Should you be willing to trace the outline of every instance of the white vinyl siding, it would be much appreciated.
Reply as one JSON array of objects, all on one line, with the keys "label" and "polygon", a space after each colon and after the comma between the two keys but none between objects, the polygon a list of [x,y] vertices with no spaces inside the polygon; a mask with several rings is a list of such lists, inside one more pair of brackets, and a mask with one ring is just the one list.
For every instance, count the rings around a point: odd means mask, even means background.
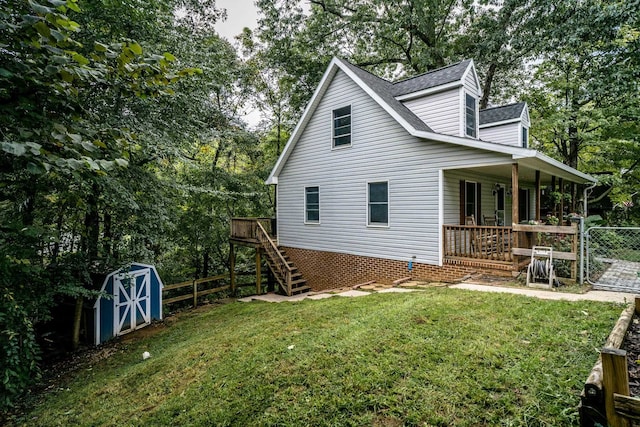
[{"label": "white vinyl siding", "polygon": [[520,124],[517,122],[496,126],[480,128],[479,133],[480,139],[484,141],[488,141],[511,146],[521,147],[521,137]]},{"label": "white vinyl siding", "polygon": [[416,99],[405,101],[404,105],[427,124],[435,132],[449,135],[460,136],[460,113],[459,104],[460,90],[457,88],[429,95]]},{"label": "white vinyl siding", "polygon": [[[278,242],[284,246],[406,261],[415,255],[417,262],[437,265],[439,261],[440,236],[438,180],[441,168],[466,166],[472,164],[492,164],[508,161],[508,154],[501,159],[499,154],[450,144],[422,140],[410,135],[387,113],[340,70],[333,79],[301,135],[299,140],[278,177]],[[358,137],[358,142],[348,150],[332,150],[325,136],[331,133],[331,123],[327,119],[333,110],[348,104],[359,114],[352,116],[352,133]],[[367,227],[367,183],[389,181],[388,194],[389,227]],[[300,199],[300,190],[307,183],[312,183],[321,189],[321,223],[313,227],[305,226],[300,219],[304,217],[304,207]]]},{"label": "white vinyl siding", "polygon": [[473,68],[470,68],[466,74],[464,80],[464,87],[466,91],[477,96],[481,95],[480,94],[480,89],[477,84],[476,77],[475,73]]}]

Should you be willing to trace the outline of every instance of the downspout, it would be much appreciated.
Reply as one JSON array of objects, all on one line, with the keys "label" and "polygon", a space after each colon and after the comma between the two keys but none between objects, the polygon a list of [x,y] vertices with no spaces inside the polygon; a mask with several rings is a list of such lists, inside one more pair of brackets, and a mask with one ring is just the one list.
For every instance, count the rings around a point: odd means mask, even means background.
[{"label": "downspout", "polygon": [[588,194],[591,190],[597,186],[597,182],[592,185],[588,187],[586,187],[583,191],[583,216],[586,218],[588,215],[587,208],[588,210],[588,201],[587,203]]}]

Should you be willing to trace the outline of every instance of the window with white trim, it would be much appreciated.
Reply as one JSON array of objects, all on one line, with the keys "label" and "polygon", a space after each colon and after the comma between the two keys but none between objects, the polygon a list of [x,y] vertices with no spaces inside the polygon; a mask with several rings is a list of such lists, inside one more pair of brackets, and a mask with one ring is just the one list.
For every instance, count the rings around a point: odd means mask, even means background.
[{"label": "window with white trim", "polygon": [[475,138],[477,134],[476,128],[477,126],[477,106],[476,108],[477,103],[475,98],[471,94],[466,94],[465,99],[465,133],[467,136]]},{"label": "window with white trim", "polygon": [[388,197],[388,182],[374,182],[368,183],[368,225],[373,225],[384,226],[388,225],[389,214]]},{"label": "window with white trim", "polygon": [[320,209],[319,202],[319,187],[315,186],[316,187],[305,187],[305,223],[319,223],[319,213]]},{"label": "window with white trim", "polygon": [[528,128],[527,128],[523,126],[522,129],[522,147],[524,148],[528,148]]},{"label": "window with white trim", "polygon": [[350,105],[333,110],[333,148],[351,146],[351,107]]}]

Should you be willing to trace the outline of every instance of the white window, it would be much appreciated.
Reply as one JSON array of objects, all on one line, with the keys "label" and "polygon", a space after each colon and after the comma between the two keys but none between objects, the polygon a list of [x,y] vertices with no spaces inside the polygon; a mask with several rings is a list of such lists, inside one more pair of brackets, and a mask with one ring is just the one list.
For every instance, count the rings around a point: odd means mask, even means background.
[{"label": "white window", "polygon": [[387,226],[389,221],[388,190],[388,182],[372,182],[368,184],[368,225]]},{"label": "white window", "polygon": [[522,147],[524,148],[528,148],[528,130],[527,128],[523,126],[522,129]]},{"label": "white window", "polygon": [[333,148],[348,146],[351,146],[351,106],[346,106],[344,107],[333,110]]},{"label": "white window", "polygon": [[320,221],[319,213],[320,209],[319,200],[319,187],[315,186],[316,187],[305,187],[305,223],[319,223]]},{"label": "white window", "polygon": [[466,135],[475,138],[477,134],[476,129],[477,122],[476,115],[477,111],[476,104],[476,99],[472,96],[466,93],[465,102],[466,105],[465,110],[465,131]]}]

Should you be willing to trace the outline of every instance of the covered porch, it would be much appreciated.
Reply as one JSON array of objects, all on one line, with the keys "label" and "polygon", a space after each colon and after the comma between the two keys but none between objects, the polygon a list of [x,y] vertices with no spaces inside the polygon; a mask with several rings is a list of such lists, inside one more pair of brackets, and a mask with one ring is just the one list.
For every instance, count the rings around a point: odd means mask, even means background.
[{"label": "covered porch", "polygon": [[443,171],[444,182],[443,189],[443,263],[518,272],[529,262],[532,246],[537,245],[554,246],[554,258],[571,263],[570,271],[565,276],[576,279],[578,227],[569,221],[569,214],[577,204],[576,195],[582,196],[584,185],[592,182],[592,178],[558,162],[533,157],[518,160],[509,164],[498,164]]}]

